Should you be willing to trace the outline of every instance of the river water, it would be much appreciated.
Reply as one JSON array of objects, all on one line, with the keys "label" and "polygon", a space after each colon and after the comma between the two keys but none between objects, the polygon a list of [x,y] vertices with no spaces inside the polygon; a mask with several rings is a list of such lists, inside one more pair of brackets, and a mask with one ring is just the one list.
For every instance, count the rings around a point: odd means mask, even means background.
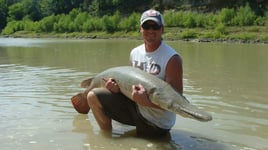
[{"label": "river water", "polygon": [[120,39],[110,40],[38,39],[8,38],[0,38],[0,142],[2,150],[15,150],[38,149],[42,150],[53,149],[75,150],[84,149],[108,149],[127,149],[134,150],[143,149],[214,150],[220,150],[239,149],[243,150],[268,149],[268,104],[267,100],[268,94],[268,45],[258,44],[202,43],[170,41],[166,42],[180,53],[183,58],[184,76],[184,94],[192,103],[213,115],[213,120],[205,123],[177,116],[176,126],[170,131],[170,136],[159,139],[143,139],[135,136],[133,127],[125,126],[113,121],[114,129],[112,134],[100,131],[91,112],[87,115],[78,114],[71,106],[70,97],[84,90],[79,87],[80,81],[93,74],[114,66],[128,65],[129,51],[143,42],[138,40],[124,40]]}]

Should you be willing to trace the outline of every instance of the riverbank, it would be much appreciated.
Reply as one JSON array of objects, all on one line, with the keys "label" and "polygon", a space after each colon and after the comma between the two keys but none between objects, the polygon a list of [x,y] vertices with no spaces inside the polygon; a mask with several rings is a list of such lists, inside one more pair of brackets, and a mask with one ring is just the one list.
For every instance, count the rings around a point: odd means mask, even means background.
[{"label": "riverbank", "polygon": [[[176,40],[184,41],[205,42],[217,42],[240,43],[259,43],[268,44],[268,30],[267,26],[260,26],[238,27],[228,27],[222,26],[224,27],[208,28],[194,28],[190,29],[174,27],[174,28],[170,27],[166,27],[163,36],[164,39],[173,41]],[[89,39],[102,39],[117,38],[138,39],[142,39],[138,30],[134,32],[133,31],[129,32],[116,32],[112,33],[102,32],[90,32],[88,33],[84,32],[62,33],[40,33],[20,31],[9,35],[1,35],[1,37],[25,38],[66,38]]]}]

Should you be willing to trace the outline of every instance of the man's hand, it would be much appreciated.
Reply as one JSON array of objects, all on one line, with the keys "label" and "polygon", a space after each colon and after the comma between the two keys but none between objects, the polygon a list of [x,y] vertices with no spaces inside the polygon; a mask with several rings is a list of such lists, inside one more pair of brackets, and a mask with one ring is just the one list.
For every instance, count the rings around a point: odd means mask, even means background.
[{"label": "man's hand", "polygon": [[132,88],[132,97],[134,101],[135,101],[141,105],[143,105],[148,106],[151,102],[149,101],[147,93],[144,87],[140,84],[136,85],[133,85]]},{"label": "man's hand", "polygon": [[105,83],[105,87],[109,90],[114,93],[119,93],[120,91],[120,89],[118,85],[114,79],[110,78],[107,79],[103,78],[103,79]]}]

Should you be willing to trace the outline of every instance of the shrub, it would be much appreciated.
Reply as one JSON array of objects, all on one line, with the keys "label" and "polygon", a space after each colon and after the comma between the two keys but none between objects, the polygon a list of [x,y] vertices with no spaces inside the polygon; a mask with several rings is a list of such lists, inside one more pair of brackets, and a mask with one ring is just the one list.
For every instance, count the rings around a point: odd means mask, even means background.
[{"label": "shrub", "polygon": [[210,32],[206,33],[201,37],[205,38],[209,38],[213,39],[222,38],[225,36],[223,35],[219,32],[215,31],[217,32]]},{"label": "shrub", "polygon": [[102,24],[103,26],[103,21],[97,17],[94,17],[92,21],[93,29],[97,31],[101,31],[103,29]]},{"label": "shrub", "polygon": [[30,20],[23,20],[23,26],[24,24],[23,30],[26,31],[36,31],[37,26],[35,25],[38,24]]},{"label": "shrub", "polygon": [[205,15],[203,14],[197,14],[195,18],[196,26],[197,27],[205,27],[206,21],[207,21]]},{"label": "shrub", "polygon": [[193,18],[195,18],[193,13],[189,12],[186,12],[183,17],[183,26],[187,28],[191,28],[196,27],[195,19]]},{"label": "shrub", "polygon": [[139,29],[139,24],[140,14],[138,13],[133,13],[127,18],[125,18],[121,19],[120,24],[119,22],[119,27],[121,30],[130,31],[134,31]]},{"label": "shrub", "polygon": [[[23,20],[18,21],[10,20],[13,19],[21,19],[20,13],[22,13],[22,7],[19,5],[12,5],[10,13],[9,21],[5,28],[3,29],[2,34],[10,34],[19,31],[23,30],[27,31],[44,32],[56,32],[60,33],[69,32],[82,32],[101,31],[105,31],[111,33],[118,31],[135,31],[139,29],[139,25],[140,13],[132,13],[129,17],[123,16],[118,12],[111,16],[106,15],[101,18],[99,17],[94,17],[85,12],[78,9],[74,9],[68,14],[64,14],[48,16],[37,22],[31,21],[30,17],[24,16]],[[240,26],[253,25],[264,26],[268,19],[264,17],[257,17],[251,9],[248,4],[245,6],[239,8],[237,12],[233,9],[223,8],[218,14],[208,13],[199,13],[188,11],[178,11],[170,10],[166,11],[163,15],[165,22],[165,26],[170,27],[176,27],[193,28],[197,27],[206,28],[215,28],[215,34],[217,33],[216,37],[227,34],[226,26]],[[188,38],[194,38],[198,35],[191,30],[187,30],[181,34],[182,36]]]},{"label": "shrub", "polygon": [[244,7],[240,7],[236,15],[233,20],[234,25],[245,26],[249,25],[253,25],[256,18],[256,15],[255,14],[251,9],[248,4]]},{"label": "shrub", "polygon": [[219,33],[224,35],[227,34],[226,26],[222,23],[220,23],[220,25],[219,23],[215,29],[215,31]]},{"label": "shrub", "polygon": [[11,34],[15,32],[24,30],[24,25],[23,21],[12,21],[10,22],[9,22],[2,32],[4,34]]},{"label": "shrub", "polygon": [[74,29],[73,30],[77,32],[82,32],[83,30],[83,25],[87,20],[89,17],[89,16],[86,12],[82,12],[77,15],[76,16],[74,19],[73,24],[74,22],[73,27]]},{"label": "shrub", "polygon": [[110,33],[114,32],[118,30],[118,25],[120,21],[120,14],[118,11],[112,16],[108,16],[106,15],[102,18],[103,22],[102,21],[103,25],[103,30]]},{"label": "shrub", "polygon": [[252,33],[243,33],[239,34],[231,35],[230,37],[234,39],[250,40],[251,40],[256,38],[256,34]]},{"label": "shrub", "polygon": [[165,26],[171,27],[175,26],[174,21],[175,20],[174,17],[174,12],[170,11],[166,11],[163,15],[164,20],[165,22]]},{"label": "shrub", "polygon": [[223,8],[218,15],[218,19],[220,23],[222,23],[226,25],[231,25],[232,21],[236,14],[235,13],[234,9]]},{"label": "shrub", "polygon": [[176,12],[169,10],[171,11],[166,11],[163,15],[164,20],[165,22],[165,26],[172,27],[179,26],[183,26],[183,20],[184,12],[180,11]]},{"label": "shrub", "polygon": [[54,31],[54,24],[59,20],[59,16],[57,16],[51,15],[53,16],[49,16],[44,18],[40,21],[37,23],[36,31],[39,32],[50,32]]},{"label": "shrub", "polygon": [[189,29],[184,31],[181,33],[181,38],[196,38],[197,37],[197,33],[193,30]]},{"label": "shrub", "polygon": [[82,25],[82,31],[87,32],[93,31],[94,29],[94,27],[92,23],[93,19],[94,18],[90,15],[88,15],[85,21]]},{"label": "shrub", "polygon": [[58,22],[55,23],[53,28],[55,32],[63,33],[66,32],[70,32],[72,28],[72,24],[71,23],[72,21],[70,16],[68,15],[66,15],[62,14],[64,15],[59,15],[59,19]]},{"label": "shrub", "polygon": [[257,17],[255,21],[254,20],[254,25],[264,26],[265,24],[265,18],[263,17]]}]

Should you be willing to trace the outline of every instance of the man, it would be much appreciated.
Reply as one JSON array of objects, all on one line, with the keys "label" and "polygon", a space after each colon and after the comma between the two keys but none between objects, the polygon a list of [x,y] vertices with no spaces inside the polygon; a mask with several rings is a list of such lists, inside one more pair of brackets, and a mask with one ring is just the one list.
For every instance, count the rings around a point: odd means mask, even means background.
[{"label": "man", "polygon": [[[129,99],[120,93],[120,89],[115,81],[111,78],[106,81],[106,88],[96,88],[90,91],[87,96],[87,102],[92,111],[95,118],[100,128],[104,130],[112,130],[112,119],[125,124],[136,126],[136,131],[138,136],[155,137],[165,135],[174,126],[176,119],[176,115],[172,112],[164,110],[150,101],[143,86],[139,84],[132,87],[132,96],[134,100]],[[140,30],[145,43],[137,47],[132,50],[130,56],[130,62],[133,67],[137,67],[166,81],[181,94],[183,93],[182,72],[182,60],[178,53],[162,41],[162,35],[164,32],[164,24],[162,16],[158,11],[150,9],[144,12],[141,17],[140,22]]]}]

